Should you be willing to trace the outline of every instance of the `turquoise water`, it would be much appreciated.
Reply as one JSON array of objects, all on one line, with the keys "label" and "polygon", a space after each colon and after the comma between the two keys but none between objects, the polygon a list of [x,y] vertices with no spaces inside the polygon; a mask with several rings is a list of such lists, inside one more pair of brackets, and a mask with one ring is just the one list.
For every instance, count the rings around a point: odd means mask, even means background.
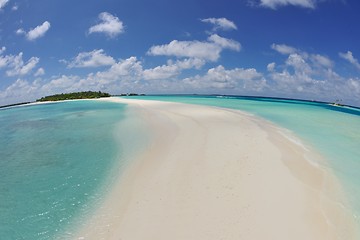
[{"label": "turquoise water", "polygon": [[[118,159],[125,159],[129,153],[129,149],[118,145],[123,142],[119,133],[126,133],[136,130],[136,122],[125,127],[121,124],[127,121],[126,106],[118,103],[91,101],[73,101],[12,108],[0,110],[0,235],[0,239],[53,239],[57,234],[61,239],[70,238],[75,228],[83,223],[84,216],[92,213],[95,205],[100,203],[111,182],[122,168],[123,163]],[[135,139],[127,138],[126,142],[135,149],[137,145]]]},{"label": "turquoise water", "polygon": [[185,96],[147,96],[138,98],[143,99],[169,101],[214,106],[242,110],[261,117],[291,131],[305,143],[308,144],[320,152],[327,160],[327,167],[330,167],[342,183],[354,211],[354,215],[360,225],[360,205],[360,109],[345,107],[338,107],[323,103],[309,102],[303,101],[265,98],[245,97]]},{"label": "turquoise water", "polygon": [[[31,106],[25,106],[0,110],[0,239],[53,239],[57,236],[61,239],[72,239],[72,234],[84,223],[83,219],[94,212],[94,206],[100,203],[118,174],[122,170],[133,153],[142,148],[147,140],[147,131],[135,112],[131,112],[124,104],[94,101],[74,101]],[[327,158],[328,164],[339,178],[348,194],[356,215],[360,216],[360,125],[360,110],[353,108],[342,108],[320,103],[260,98],[214,97],[145,96],[136,98],[179,102],[215,106],[243,110],[269,120],[292,131],[305,142],[313,146]]]}]

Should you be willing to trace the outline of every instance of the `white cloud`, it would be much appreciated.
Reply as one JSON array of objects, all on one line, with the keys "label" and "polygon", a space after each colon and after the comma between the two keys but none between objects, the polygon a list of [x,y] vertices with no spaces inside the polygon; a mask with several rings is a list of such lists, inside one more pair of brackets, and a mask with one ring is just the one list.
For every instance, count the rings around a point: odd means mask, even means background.
[{"label": "white cloud", "polygon": [[7,55],[5,56],[0,56],[0,69],[8,66],[9,62],[12,61],[13,57],[14,56]]},{"label": "white cloud", "polygon": [[237,27],[234,22],[231,21],[225,18],[208,18],[206,19],[201,19],[201,21],[206,23],[210,23],[214,25],[213,30],[213,31],[222,30],[236,30],[237,28]]},{"label": "white cloud", "polygon": [[27,32],[25,30],[21,28],[16,31],[16,34],[19,35],[25,35],[27,39],[27,40],[32,41],[44,36],[49,29],[50,29],[51,25],[48,21],[45,21],[44,23],[38,26],[33,29],[32,29]]},{"label": "white cloud", "polygon": [[305,61],[311,60],[311,64],[318,68],[332,68],[334,64],[329,58],[323,55],[319,54],[309,54],[303,51],[301,51],[291,46],[284,44],[272,44],[271,47],[274,50],[284,55],[289,55],[289,59],[288,57],[286,64],[294,66],[297,70],[301,67],[309,69],[306,65]]},{"label": "white cloud", "polygon": [[96,73],[95,77],[105,83],[111,82],[124,78],[136,78],[136,79],[140,76],[142,76],[142,71],[143,71],[141,62],[136,59],[138,58],[134,57],[130,57],[130,58],[124,60],[120,60],[120,61],[112,65],[108,70]]},{"label": "white cloud", "polygon": [[289,5],[301,7],[305,8],[309,8],[314,9],[318,0],[260,0],[259,3],[260,6],[269,8],[274,9],[278,9],[276,8],[281,7]]},{"label": "white cloud", "polygon": [[5,89],[1,91],[0,92],[0,98],[1,104],[8,104],[29,101],[33,101],[38,98],[47,94],[41,90],[42,83],[37,80],[30,82],[23,79],[18,79]]},{"label": "white cloud", "polygon": [[293,67],[293,70],[294,68],[296,74],[310,74],[312,73],[312,69],[306,61],[305,58],[300,55],[296,53],[292,54],[291,53],[286,61],[286,63],[287,65]]},{"label": "white cloud", "polygon": [[43,68],[39,68],[35,73],[34,76],[37,77],[41,76],[45,74],[45,70]]},{"label": "white cloud", "polygon": [[358,60],[354,57],[352,52],[350,51],[349,51],[345,53],[339,53],[339,56],[344,59],[346,60],[356,67],[356,68],[360,69],[360,64]]},{"label": "white cloud", "polygon": [[329,68],[333,67],[333,63],[328,57],[318,54],[312,54],[310,58],[311,58],[312,62],[316,65],[319,65],[324,67]]},{"label": "white cloud", "polygon": [[234,40],[221,37],[219,35],[215,34],[209,36],[208,41],[212,42],[219,46],[223,49],[228,49],[236,51],[240,51],[241,49],[241,44],[238,42]]},{"label": "white cloud", "polygon": [[[13,72],[14,76],[22,77],[0,92],[0,98],[1,104],[35,99],[42,96],[56,93],[87,90],[102,91],[113,93],[135,92],[142,93],[208,93],[273,96],[311,99],[329,101],[341,99],[343,103],[360,106],[360,79],[356,77],[349,78],[341,76],[335,72],[333,62],[329,57],[316,53],[308,53],[299,49],[293,50],[279,50],[288,55],[285,61],[269,63],[264,74],[253,68],[233,68],[229,69],[221,65],[208,69],[202,70],[209,59],[192,57],[170,60],[165,64],[145,69],[142,61],[134,57],[115,61],[105,69],[82,76],[72,75],[63,75],[47,79],[40,77],[43,72],[42,68],[36,68],[38,58],[30,58],[26,63],[22,59],[22,52],[18,55],[3,55],[5,48],[1,48],[0,61],[0,68]],[[236,49],[233,45],[214,36],[206,41],[197,43],[215,45],[219,48],[224,49],[224,47]],[[87,62],[94,54],[90,51],[88,59],[80,57],[81,62]],[[355,59],[352,55],[344,52],[344,56],[350,59]],[[33,81],[25,80],[26,77],[36,79]],[[33,70],[36,74],[29,75]],[[99,54],[106,55],[100,50]]]},{"label": "white cloud", "polygon": [[283,44],[273,44],[272,43],[271,48],[274,50],[284,55],[292,54],[293,53],[297,52],[297,49],[287,45]]},{"label": "white cloud", "polygon": [[[22,101],[30,101],[30,99],[25,98],[30,95],[28,93],[30,86],[28,82],[20,79],[18,79],[4,90],[0,92],[0,96],[3,101],[5,100],[4,104],[5,103],[13,103],[11,100],[15,100],[15,102]],[[10,101],[11,102],[6,102],[6,100],[10,100]],[[20,100],[17,99],[21,98],[20,99]]]},{"label": "white cloud", "polygon": [[295,98],[303,98],[327,101],[333,101],[336,99],[348,99],[345,101],[360,104],[360,100],[351,88],[359,82],[356,80],[354,81],[341,76],[334,71],[334,64],[332,60],[327,57],[320,54],[311,54],[297,49],[296,52],[289,55],[284,64],[277,64],[277,71],[269,65],[270,70],[267,78],[272,94],[276,96],[279,96]]},{"label": "white cloud", "polygon": [[23,54],[22,52],[15,56],[11,56],[8,62],[8,66],[10,69],[6,71],[7,76],[14,76],[25,75],[31,72],[33,68],[35,68],[38,63],[40,59],[36,57],[31,57],[25,64],[24,62],[22,56],[23,58]]},{"label": "white cloud", "polygon": [[267,70],[270,72],[274,71],[275,67],[276,67],[276,63],[274,62],[270,63],[267,65]]},{"label": "white cloud", "polygon": [[77,68],[96,67],[113,65],[115,62],[114,58],[105,54],[103,49],[98,49],[100,50],[94,50],[90,52],[82,52],[77,55],[68,65],[69,68]]},{"label": "white cloud", "polygon": [[196,41],[198,40],[190,41],[183,41],[173,40],[168,44],[153,46],[149,49],[148,54],[150,55],[157,56],[161,55],[166,56],[174,56],[180,58],[186,57],[187,58],[194,58],[206,60],[211,61],[216,61],[220,58],[220,54],[224,49],[228,49],[236,51],[240,51],[241,47],[240,43],[234,40],[221,37],[215,34],[209,36],[208,41]]},{"label": "white cloud", "polygon": [[36,57],[31,57],[25,64],[23,58],[23,53],[21,52],[17,55],[2,55],[6,49],[7,48],[3,47],[0,50],[0,69],[3,68],[7,69],[6,71],[6,75],[11,77],[16,76],[21,76],[26,75],[31,72],[33,68],[35,68],[38,63],[40,59]]},{"label": "white cloud", "polygon": [[[61,76],[51,80],[47,83],[44,84],[39,87],[39,91],[42,92],[43,94],[44,95],[65,92],[80,91],[81,89],[80,83],[81,79],[79,76],[75,76],[71,75],[69,76],[63,75]],[[44,93],[48,93],[46,94],[45,94]]]},{"label": "white cloud", "polygon": [[5,8],[5,5],[10,1],[8,0],[0,0],[0,8],[1,10],[4,6]]},{"label": "white cloud", "polygon": [[21,27],[20,30],[19,28],[16,32],[17,35],[26,35],[25,29],[24,31]]},{"label": "white cloud", "polygon": [[191,88],[199,89],[203,90],[204,89],[219,89],[217,90],[226,89],[232,89],[236,91],[240,94],[244,92],[251,93],[258,92],[262,90],[266,87],[266,81],[261,73],[257,72],[254,68],[245,69],[241,68],[236,68],[228,70],[220,65],[215,68],[209,69],[205,75],[197,75],[193,77],[186,78],[182,81],[186,84],[191,86]]},{"label": "white cloud", "polygon": [[16,101],[32,100],[45,95],[64,92],[79,91],[86,89],[98,91],[98,90],[112,92],[110,93],[131,92],[133,91],[138,92],[151,89],[158,92],[171,90],[178,91],[184,87],[180,84],[181,80],[173,79],[172,80],[167,77],[175,77],[185,69],[199,69],[204,65],[205,61],[200,59],[187,59],[174,61],[170,61],[165,65],[143,70],[142,63],[135,57],[131,57],[126,59],[120,60],[104,71],[99,71],[95,73],[91,73],[84,77],[69,75],[64,75],[47,80],[38,78],[33,82],[22,80],[17,81],[5,90],[0,92],[0,100],[4,102],[4,99]]},{"label": "white cloud", "polygon": [[167,56],[186,57],[204,59],[208,60],[215,61],[219,58],[220,50],[218,46],[208,42],[192,41],[183,41],[173,40],[168,44],[153,46],[149,49],[148,54],[150,55],[157,56],[162,55]]},{"label": "white cloud", "polygon": [[105,12],[103,12],[99,14],[100,23],[89,28],[89,33],[103,33],[109,36],[110,37],[114,37],[124,32],[124,26],[122,21],[120,21],[118,17],[112,15],[112,14]]},{"label": "white cloud", "polygon": [[[360,79],[358,78],[351,78],[346,81],[346,85],[349,87],[346,89],[350,89],[353,93],[354,95],[359,96],[360,94]],[[351,98],[351,95],[350,96]]]},{"label": "white cloud", "polygon": [[[174,63],[175,64],[180,68],[183,69],[192,69],[190,68],[200,69],[204,64],[205,66],[205,61],[201,59],[191,58],[189,59],[187,59],[180,61],[179,60]],[[172,63],[172,61],[168,61],[171,63]]]},{"label": "white cloud", "polygon": [[149,69],[145,69],[143,72],[143,77],[145,80],[162,79],[167,79],[176,76],[180,74],[182,70],[194,68],[197,69],[201,68],[205,63],[205,61],[200,59],[186,59],[182,61],[177,61],[175,62],[169,61],[167,65],[158,66],[154,68]]},{"label": "white cloud", "polygon": [[49,30],[51,25],[50,24],[48,21],[46,21],[41,25],[40,25],[29,31],[26,35],[27,39],[30,40],[34,40],[38,38],[43,37],[48,30]]},{"label": "white cloud", "polygon": [[144,70],[143,74],[143,78],[146,80],[161,79],[167,79],[175,76],[179,74],[181,69],[176,65],[172,64],[173,65],[165,65],[154,67],[156,68],[148,69]]}]

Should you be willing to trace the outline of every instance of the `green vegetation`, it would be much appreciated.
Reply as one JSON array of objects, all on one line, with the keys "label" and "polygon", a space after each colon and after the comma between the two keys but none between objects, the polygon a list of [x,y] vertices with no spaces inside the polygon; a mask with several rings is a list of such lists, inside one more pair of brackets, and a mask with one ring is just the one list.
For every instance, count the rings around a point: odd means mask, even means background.
[{"label": "green vegetation", "polygon": [[51,101],[72,100],[77,99],[91,99],[105,97],[110,97],[111,95],[107,93],[100,92],[86,91],[87,92],[83,92],[65,93],[59,94],[43,97],[35,101],[38,101],[36,102]]}]

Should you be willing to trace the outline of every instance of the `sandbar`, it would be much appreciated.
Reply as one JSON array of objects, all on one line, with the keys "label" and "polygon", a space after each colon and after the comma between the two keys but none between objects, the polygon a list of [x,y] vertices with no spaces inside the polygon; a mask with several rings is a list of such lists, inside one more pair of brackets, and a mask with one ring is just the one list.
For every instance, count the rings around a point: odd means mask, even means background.
[{"label": "sandbar", "polygon": [[186,104],[154,101],[117,98],[108,98],[100,101],[113,101],[127,104],[138,112],[139,117],[143,118],[151,132],[152,137],[151,142],[126,169],[100,207],[86,222],[85,227],[78,232],[74,239],[161,240],[206,240],[234,239],[258,240],[263,239],[290,240],[303,240],[360,239],[351,212],[346,206],[346,198],[338,181],[329,169],[318,163],[324,160],[314,151],[288,132],[266,121],[249,114],[234,110]]}]

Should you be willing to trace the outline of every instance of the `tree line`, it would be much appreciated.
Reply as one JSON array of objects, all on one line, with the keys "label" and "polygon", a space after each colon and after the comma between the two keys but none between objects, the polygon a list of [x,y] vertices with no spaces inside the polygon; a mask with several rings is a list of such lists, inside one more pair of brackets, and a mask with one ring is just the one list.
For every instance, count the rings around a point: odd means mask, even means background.
[{"label": "tree line", "polygon": [[98,92],[92,91],[84,91],[82,92],[64,93],[47,96],[41,98],[36,100],[37,102],[50,101],[73,100],[76,99],[91,99],[104,97],[108,97],[112,96],[108,93],[103,92],[99,91]]}]

